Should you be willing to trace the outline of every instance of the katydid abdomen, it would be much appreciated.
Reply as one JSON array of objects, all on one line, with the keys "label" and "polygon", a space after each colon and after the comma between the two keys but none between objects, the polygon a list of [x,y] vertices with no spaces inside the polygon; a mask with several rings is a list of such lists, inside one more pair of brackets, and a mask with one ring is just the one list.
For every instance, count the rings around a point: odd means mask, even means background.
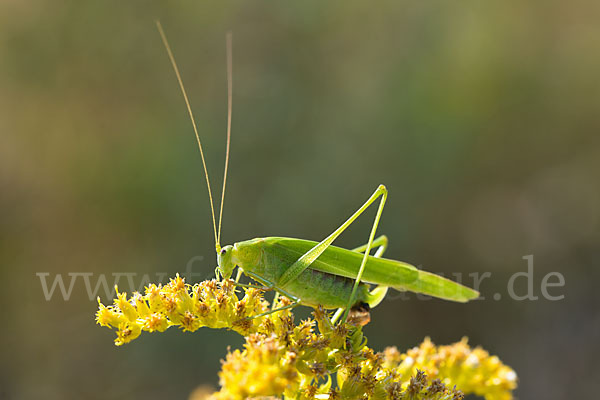
[{"label": "katydid abdomen", "polygon": [[[346,307],[354,285],[355,280],[349,278],[323,272],[309,268],[301,273],[296,279],[281,288],[300,299],[300,304],[315,307],[322,305],[325,309],[342,308]],[[370,303],[369,287],[365,284],[361,283],[357,291],[354,304]]]}]

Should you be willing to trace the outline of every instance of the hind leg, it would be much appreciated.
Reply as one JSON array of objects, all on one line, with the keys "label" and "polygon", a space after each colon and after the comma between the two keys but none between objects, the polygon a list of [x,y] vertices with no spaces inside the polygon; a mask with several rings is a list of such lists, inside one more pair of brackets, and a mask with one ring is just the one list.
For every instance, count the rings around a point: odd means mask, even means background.
[{"label": "hind leg", "polygon": [[[369,308],[373,308],[381,302],[385,296],[388,288],[384,286],[378,286],[370,292],[370,297],[367,306]],[[388,246],[388,239],[386,235],[382,235],[373,240],[372,244],[372,248],[378,247],[373,257],[381,258]],[[332,323],[336,323],[344,312],[344,308],[339,308],[331,319]],[[351,250],[362,253],[366,251],[367,245],[366,244]],[[368,315],[368,308],[366,311],[363,304],[358,306],[362,306],[359,311]],[[352,313],[352,308],[350,313]]]}]

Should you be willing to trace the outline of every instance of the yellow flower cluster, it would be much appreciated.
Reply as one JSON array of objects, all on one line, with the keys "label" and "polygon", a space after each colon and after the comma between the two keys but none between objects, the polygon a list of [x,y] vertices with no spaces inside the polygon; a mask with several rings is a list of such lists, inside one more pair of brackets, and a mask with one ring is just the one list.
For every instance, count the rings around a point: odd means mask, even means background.
[{"label": "yellow flower cluster", "polygon": [[406,379],[412,375],[418,370],[424,371],[428,376],[439,379],[447,385],[455,385],[467,394],[472,393],[483,397],[487,400],[512,400],[512,391],[517,387],[517,375],[511,368],[503,364],[497,356],[490,356],[488,352],[480,348],[471,349],[468,345],[468,339],[464,338],[455,344],[444,346],[435,346],[428,337],[421,345],[410,350],[404,354],[400,354],[395,347],[387,348],[384,353],[385,367],[391,370],[402,379]]},{"label": "yellow flower cluster", "polygon": [[315,399],[367,399],[458,400],[463,398],[462,392],[445,385],[438,379],[430,379],[423,371],[416,371],[414,376],[404,376],[387,367],[385,355],[376,353],[365,345],[366,341],[360,329],[346,325],[332,325],[327,314],[319,309],[314,313],[319,329],[319,334],[314,329],[315,321],[307,320],[294,327],[291,316],[282,317],[279,326],[273,326],[271,332],[258,333],[247,336],[244,351],[236,350],[228,354],[219,375],[222,389],[211,396],[211,400],[233,400],[274,396],[304,400]]},{"label": "yellow flower cluster", "polygon": [[[190,285],[177,276],[165,285],[149,285],[143,294],[134,292],[131,297],[118,292],[113,304],[105,307],[100,301],[96,317],[97,324],[117,329],[116,345],[127,343],[138,337],[142,331],[161,332],[172,326],[177,326],[186,331],[194,331],[202,327],[233,329],[247,338],[243,349],[229,352],[219,373],[221,390],[211,395],[214,400],[232,400],[275,396],[293,399],[362,399],[461,400],[464,392],[483,396],[488,400],[510,400],[517,382],[514,371],[480,348],[470,349],[465,339],[453,345],[436,347],[428,338],[420,346],[402,354],[395,348],[389,348],[379,354],[367,347],[361,328],[347,324],[332,324],[329,316],[321,307],[315,310],[313,318],[294,325],[294,314],[288,309],[265,315],[261,315],[269,310],[269,303],[264,300],[262,290],[245,289],[240,300],[234,283],[229,280],[220,281],[212,280]],[[279,297],[274,306],[278,308],[291,303],[286,297]]]},{"label": "yellow flower cluster", "polygon": [[253,334],[248,337],[244,352],[236,350],[228,354],[221,373],[221,384],[225,389],[213,397],[216,398],[245,398],[268,394],[281,394],[290,386],[290,390],[298,386],[297,382],[298,374],[294,364],[295,354],[286,350],[285,346],[280,343],[274,335],[269,337],[258,334]]},{"label": "yellow flower cluster", "polygon": [[202,327],[232,329],[245,336],[254,332],[259,332],[264,318],[248,319],[268,310],[268,303],[263,299],[260,291],[255,289],[247,289],[243,298],[239,300],[232,280],[218,281],[214,280],[204,281],[192,286],[185,283],[184,279],[178,275],[164,286],[152,284],[146,287],[144,295],[136,292],[128,299],[126,293],[119,293],[117,288],[117,295],[113,305],[105,306],[98,298],[99,308],[96,314],[96,321],[99,325],[118,329],[115,345],[121,345],[136,339],[142,331],[153,332],[162,332],[172,326],[178,326],[185,331],[194,331]]}]

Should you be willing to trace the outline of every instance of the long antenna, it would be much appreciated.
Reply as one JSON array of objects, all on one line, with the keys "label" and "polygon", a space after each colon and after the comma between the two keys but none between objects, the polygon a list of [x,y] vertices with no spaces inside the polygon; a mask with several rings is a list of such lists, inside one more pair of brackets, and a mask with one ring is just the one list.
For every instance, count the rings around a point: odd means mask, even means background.
[{"label": "long antenna", "polygon": [[178,81],[180,88],[182,92],[196,138],[200,152],[205,175],[209,196],[212,218],[215,241],[215,245],[218,251],[220,251],[220,246],[217,233],[215,215],[212,194],[207,168],[203,151],[195,120],[192,111],[181,77],[179,70],[163,29],[161,23],[157,19],[156,25],[170,60]]},{"label": "long antenna", "polygon": [[220,239],[225,192],[228,169],[230,148],[232,113],[232,93],[233,89],[232,56],[232,33],[228,32],[226,36],[227,64],[228,99],[227,135],[226,152],[224,174],[221,201],[219,211],[219,219],[217,239],[217,247],[220,243]]}]

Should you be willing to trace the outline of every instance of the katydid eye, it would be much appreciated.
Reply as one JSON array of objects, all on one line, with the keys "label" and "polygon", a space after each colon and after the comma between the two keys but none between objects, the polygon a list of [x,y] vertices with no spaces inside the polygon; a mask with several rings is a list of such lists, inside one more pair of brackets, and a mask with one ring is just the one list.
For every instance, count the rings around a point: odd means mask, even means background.
[{"label": "katydid eye", "polygon": [[221,255],[225,254],[227,250],[224,248],[221,250]]}]

